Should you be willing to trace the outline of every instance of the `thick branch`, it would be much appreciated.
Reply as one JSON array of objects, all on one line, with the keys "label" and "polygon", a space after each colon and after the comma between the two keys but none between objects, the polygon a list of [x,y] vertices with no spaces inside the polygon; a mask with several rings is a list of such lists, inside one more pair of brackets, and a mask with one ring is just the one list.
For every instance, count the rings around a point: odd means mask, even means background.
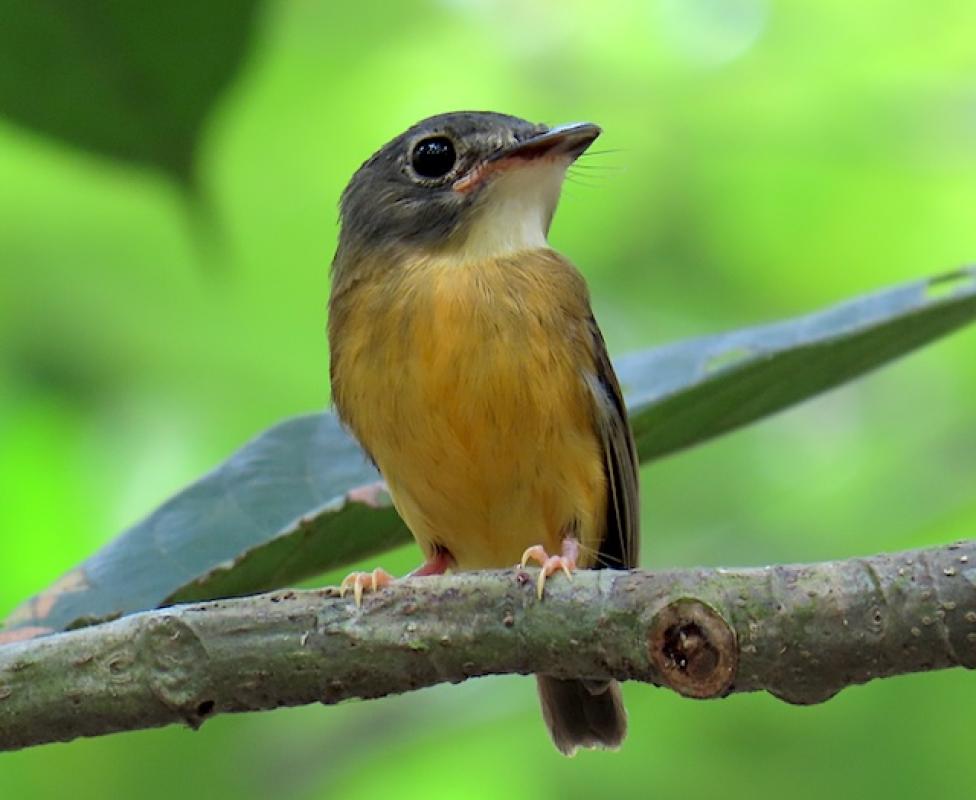
[{"label": "thick branch", "polygon": [[214,714],[384,695],[480,675],[539,672],[565,677],[617,678],[665,685],[692,697],[719,697],[734,691],[766,690],[791,703],[817,703],[847,686],[883,676],[961,666],[976,668],[976,540],[941,548],[819,564],[748,569],[702,569],[653,572],[581,572],[570,582],[558,575],[547,583],[545,600],[535,600],[534,573],[505,571],[407,580],[366,600],[360,611],[328,590],[283,592],[146,612],[89,628],[0,647],[0,750],[184,721],[195,727]]}]

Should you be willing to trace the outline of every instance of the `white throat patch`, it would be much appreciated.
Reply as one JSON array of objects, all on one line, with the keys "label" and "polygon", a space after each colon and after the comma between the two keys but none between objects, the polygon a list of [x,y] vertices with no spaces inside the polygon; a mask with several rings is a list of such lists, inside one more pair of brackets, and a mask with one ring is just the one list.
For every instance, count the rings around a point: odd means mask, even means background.
[{"label": "white throat patch", "polygon": [[476,260],[509,255],[516,252],[548,247],[547,235],[559,198],[566,171],[572,161],[569,157],[557,156],[528,162],[516,163],[491,177],[473,221],[461,249],[462,260]]}]

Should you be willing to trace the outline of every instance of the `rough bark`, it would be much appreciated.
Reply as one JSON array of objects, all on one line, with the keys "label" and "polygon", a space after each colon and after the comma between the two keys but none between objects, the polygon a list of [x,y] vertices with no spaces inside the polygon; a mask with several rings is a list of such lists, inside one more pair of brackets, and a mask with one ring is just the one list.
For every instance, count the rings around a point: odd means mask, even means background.
[{"label": "rough bark", "polygon": [[897,674],[976,665],[976,540],[944,547],[819,564],[759,568],[577,573],[571,582],[558,575],[548,581],[544,601],[535,599],[534,571],[502,571],[405,580],[366,599],[361,610],[329,590],[284,592],[156,610],[79,630],[0,647],[0,750],[181,722],[195,727],[216,714],[385,695],[492,673],[546,673],[561,677],[614,678],[667,686],[693,698],[721,697],[732,692],[765,690],[790,703],[821,703],[846,686]]}]

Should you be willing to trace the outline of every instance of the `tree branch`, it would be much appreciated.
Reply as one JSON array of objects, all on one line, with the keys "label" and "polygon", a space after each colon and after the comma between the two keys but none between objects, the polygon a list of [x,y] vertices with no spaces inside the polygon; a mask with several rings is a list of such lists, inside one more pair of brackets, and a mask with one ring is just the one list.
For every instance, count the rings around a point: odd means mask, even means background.
[{"label": "tree branch", "polygon": [[976,668],[976,544],[976,539],[944,547],[819,564],[760,568],[577,573],[571,583],[559,575],[547,582],[545,600],[535,600],[534,571],[501,571],[407,580],[366,599],[361,610],[332,590],[291,591],[149,611],[91,627],[0,647],[0,749],[10,750],[41,743],[184,722],[195,727],[214,714],[382,696],[485,674],[546,673],[562,677],[614,678],[668,686],[690,697],[719,697],[734,692],[764,690],[792,703],[818,703],[846,686],[885,676],[960,666]]}]

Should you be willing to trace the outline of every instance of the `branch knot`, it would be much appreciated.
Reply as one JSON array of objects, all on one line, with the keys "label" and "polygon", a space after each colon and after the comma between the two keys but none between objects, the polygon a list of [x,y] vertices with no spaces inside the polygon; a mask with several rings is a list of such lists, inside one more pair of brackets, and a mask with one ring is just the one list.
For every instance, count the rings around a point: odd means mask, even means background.
[{"label": "branch knot", "polygon": [[683,598],[671,602],[656,613],[651,623],[648,637],[649,657],[664,683],[683,695],[699,699],[722,696],[731,690],[738,662],[738,649],[734,630],[716,609],[696,599]]}]

